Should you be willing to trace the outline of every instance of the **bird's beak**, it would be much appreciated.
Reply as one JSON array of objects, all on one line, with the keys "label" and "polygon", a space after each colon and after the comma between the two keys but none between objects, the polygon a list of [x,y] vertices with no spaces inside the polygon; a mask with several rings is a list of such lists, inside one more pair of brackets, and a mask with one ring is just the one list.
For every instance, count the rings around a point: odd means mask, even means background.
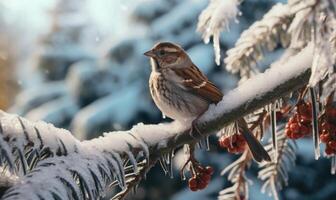
[{"label": "bird's beak", "polygon": [[145,51],[144,55],[150,57],[154,57],[157,55],[152,51],[154,50],[150,50],[146,52]]}]

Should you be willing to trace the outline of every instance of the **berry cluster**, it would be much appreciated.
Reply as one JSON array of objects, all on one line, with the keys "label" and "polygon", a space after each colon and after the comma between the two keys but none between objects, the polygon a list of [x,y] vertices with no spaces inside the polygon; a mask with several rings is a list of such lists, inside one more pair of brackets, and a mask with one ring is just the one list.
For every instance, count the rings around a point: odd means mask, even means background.
[{"label": "berry cluster", "polygon": [[233,134],[235,135],[227,136],[221,136],[219,140],[219,144],[221,148],[225,148],[231,153],[240,153],[244,152],[244,151],[246,147],[246,141],[242,135],[240,134]]},{"label": "berry cluster", "polygon": [[296,109],[294,114],[291,118],[290,116],[288,123],[286,124],[285,133],[289,139],[296,139],[301,138],[310,134],[311,134],[312,126],[312,108],[311,103],[302,101],[301,101],[296,105]]},{"label": "berry cluster", "polygon": [[210,182],[211,178],[211,176],[213,173],[213,168],[210,166],[205,167],[205,168],[199,165],[194,168],[193,176],[189,179],[188,185],[191,191],[194,191],[201,190],[207,187]]},{"label": "berry cluster", "polygon": [[319,126],[320,134],[320,138],[322,142],[326,144],[326,146],[325,153],[328,155],[332,155],[336,154],[336,107],[329,107],[331,108],[327,108],[325,115],[323,115],[320,121],[320,128]]}]

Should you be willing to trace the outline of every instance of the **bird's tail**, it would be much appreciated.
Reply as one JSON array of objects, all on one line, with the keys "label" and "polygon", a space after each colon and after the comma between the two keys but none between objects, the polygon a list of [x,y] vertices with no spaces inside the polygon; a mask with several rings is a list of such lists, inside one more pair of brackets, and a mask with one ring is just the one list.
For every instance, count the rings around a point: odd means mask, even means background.
[{"label": "bird's tail", "polygon": [[238,120],[238,125],[240,130],[248,145],[254,159],[255,160],[258,162],[260,162],[264,160],[267,161],[271,161],[271,159],[268,153],[264,148],[257,138],[252,134],[247,125],[246,121],[242,118]]}]

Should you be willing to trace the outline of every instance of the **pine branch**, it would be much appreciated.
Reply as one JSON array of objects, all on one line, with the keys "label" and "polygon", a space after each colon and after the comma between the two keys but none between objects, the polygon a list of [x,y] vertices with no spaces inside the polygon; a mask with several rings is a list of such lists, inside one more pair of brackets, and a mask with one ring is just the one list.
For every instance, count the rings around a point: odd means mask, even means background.
[{"label": "pine branch", "polygon": [[265,51],[273,51],[279,42],[285,47],[288,46],[290,37],[286,32],[290,24],[294,14],[291,13],[288,5],[284,5],[279,3],[274,6],[261,20],[254,23],[248,29],[243,32],[233,48],[227,51],[227,57],[223,60],[226,64],[226,69],[231,72],[235,73],[239,72],[241,77],[246,79],[250,77],[258,72],[257,68],[255,68],[257,61],[261,60]]},{"label": "pine branch", "polygon": [[207,8],[203,10],[199,17],[197,27],[197,31],[200,32],[205,43],[209,43],[211,37],[213,37],[213,44],[215,52],[215,60],[217,65],[221,64],[220,63],[220,43],[219,39],[221,31],[229,29],[229,25],[232,21],[236,20],[237,16],[239,13],[238,6],[240,2],[237,0],[224,0],[226,1],[218,0],[211,0]]},{"label": "pine branch", "polygon": [[2,168],[0,168],[0,199],[6,191],[17,183],[18,183],[19,179],[20,178],[6,171]]},{"label": "pine branch", "polygon": [[[1,155],[3,156],[3,162],[2,166],[7,168],[18,175],[25,174],[34,168],[39,160],[42,160],[49,157],[67,155],[67,154],[77,152],[79,143],[80,143],[69,131],[62,129],[56,129],[53,125],[41,122],[32,123],[29,121],[16,115],[9,115],[0,110],[0,150],[2,151]],[[50,134],[50,132],[57,132],[57,134]]]},{"label": "pine branch", "polygon": [[281,127],[279,131],[277,131],[277,147],[278,145],[277,151],[273,147],[273,141],[270,142],[266,147],[269,153],[272,158],[272,162],[268,163],[261,163],[260,166],[261,170],[259,172],[258,176],[264,183],[262,187],[262,192],[268,192],[273,195],[274,199],[279,199],[278,195],[277,190],[281,190],[283,186],[287,185],[288,177],[288,172],[291,166],[295,165],[295,147],[294,143],[289,140],[286,136],[284,132],[284,127]]},{"label": "pine branch", "polygon": [[226,188],[219,192],[219,194],[218,199],[223,200],[228,200],[230,199],[235,200],[248,199],[248,179],[246,178],[245,171],[249,166],[252,160],[251,154],[250,154],[248,149],[246,149],[242,155],[236,161],[232,163],[224,169],[221,173],[221,175],[228,173],[228,179],[233,185],[230,187]]},{"label": "pine branch", "polygon": [[[25,121],[25,127],[31,127],[25,131],[23,130],[16,116],[2,113],[0,119],[2,129],[0,133],[3,139],[1,142],[2,156],[9,156],[9,158],[16,159],[10,152],[10,145],[21,149],[28,144],[26,137],[35,144],[42,144],[41,149],[45,145],[49,145],[50,151],[55,152],[59,147],[58,138],[62,137],[66,138],[61,152],[66,152],[65,156],[54,156],[37,162],[36,166],[32,171],[28,170],[26,175],[20,183],[15,185],[6,192],[3,199],[27,198],[27,191],[38,199],[44,196],[47,200],[53,196],[64,198],[70,196],[77,198],[99,198],[104,192],[104,188],[116,180],[122,189],[127,188],[127,182],[124,164],[129,161],[133,167],[134,173],[138,170],[138,162],[145,159],[149,163],[158,159],[164,155],[170,155],[173,150],[182,145],[200,140],[202,136],[196,137],[189,134],[189,127],[175,122],[169,124],[147,125],[139,124],[128,131],[124,131],[107,133],[102,137],[86,141],[79,142],[71,136],[69,132],[64,135],[64,130],[51,127],[43,129],[45,136],[43,144],[36,141],[41,141],[32,128],[40,123]],[[308,47],[287,61],[287,66],[273,67],[269,70],[247,81],[236,89],[226,95],[221,102],[216,105],[211,105],[208,112],[199,120],[198,127],[204,137],[216,132],[245,115],[270,103],[276,99],[298,89],[307,83],[310,73],[309,67],[311,63],[309,58],[311,52]],[[166,162],[171,164],[171,156]],[[46,183],[51,186],[45,188]],[[264,82],[268,83],[266,88]]]},{"label": "pine branch", "polygon": [[150,169],[156,162],[156,160],[152,159],[150,164],[145,163],[144,165],[139,167],[140,168],[138,172],[136,173],[131,174],[131,176],[127,177],[126,181],[126,185],[125,189],[113,196],[112,200],[120,200],[125,198],[130,192],[133,188],[133,191],[136,191],[136,189],[141,180],[146,176],[146,174]]}]

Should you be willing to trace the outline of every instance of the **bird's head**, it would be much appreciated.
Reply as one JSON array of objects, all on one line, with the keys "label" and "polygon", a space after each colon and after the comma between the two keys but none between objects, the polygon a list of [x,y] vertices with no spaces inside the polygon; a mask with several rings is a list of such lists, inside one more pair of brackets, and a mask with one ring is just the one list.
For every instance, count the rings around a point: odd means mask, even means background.
[{"label": "bird's head", "polygon": [[189,57],[183,49],[179,45],[169,42],[159,42],[150,50],[143,54],[149,57],[150,57],[152,61],[152,65],[156,65],[153,67],[157,70],[159,70],[163,68],[176,67],[176,68],[185,66],[186,62],[190,61]]}]

